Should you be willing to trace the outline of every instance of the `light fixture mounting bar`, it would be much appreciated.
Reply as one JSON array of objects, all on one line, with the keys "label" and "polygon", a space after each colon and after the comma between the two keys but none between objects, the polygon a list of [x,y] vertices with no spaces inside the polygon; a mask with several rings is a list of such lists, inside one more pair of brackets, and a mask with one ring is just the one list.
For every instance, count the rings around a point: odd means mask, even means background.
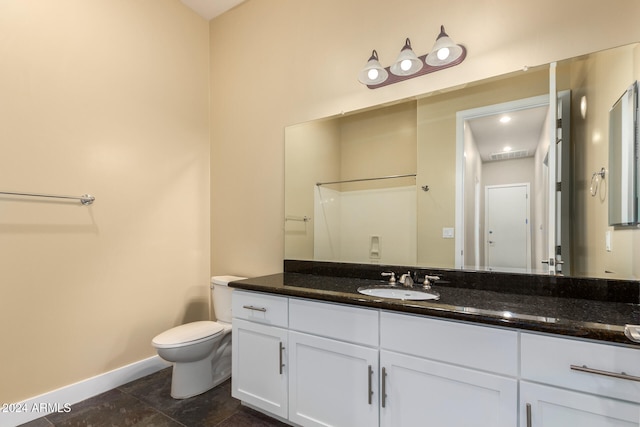
[{"label": "light fixture mounting bar", "polygon": [[417,72],[413,74],[405,76],[399,76],[390,72],[390,67],[385,67],[385,69],[388,73],[388,77],[384,82],[373,85],[366,85],[370,89],[376,89],[413,78],[431,73],[458,65],[463,62],[466,57],[467,50],[463,45],[459,45],[462,50],[460,57],[449,63],[437,66],[433,66],[426,64],[425,60],[428,54],[420,56],[419,58],[425,65]]}]

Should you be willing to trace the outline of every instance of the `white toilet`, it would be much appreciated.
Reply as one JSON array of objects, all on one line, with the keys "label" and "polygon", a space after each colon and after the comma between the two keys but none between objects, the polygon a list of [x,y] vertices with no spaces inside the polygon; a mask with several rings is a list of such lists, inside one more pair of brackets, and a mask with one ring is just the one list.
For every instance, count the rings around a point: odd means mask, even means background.
[{"label": "white toilet", "polygon": [[213,276],[211,283],[211,288],[214,311],[217,321],[197,321],[175,327],[160,334],[153,338],[152,343],[161,358],[174,364],[173,368],[171,390],[171,396],[179,400],[200,394],[220,384],[231,376],[231,299],[232,289],[227,286],[229,282],[244,279],[244,277],[230,276]]}]

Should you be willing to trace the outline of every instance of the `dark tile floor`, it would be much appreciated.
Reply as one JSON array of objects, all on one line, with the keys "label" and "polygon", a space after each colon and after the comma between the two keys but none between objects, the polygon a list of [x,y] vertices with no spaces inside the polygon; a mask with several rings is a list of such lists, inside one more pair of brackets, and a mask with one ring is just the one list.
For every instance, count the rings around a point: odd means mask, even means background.
[{"label": "dark tile floor", "polygon": [[287,425],[242,405],[231,396],[231,384],[230,380],[207,392],[189,399],[178,400],[170,398],[171,368],[168,368],[73,405],[69,413],[55,413],[22,425],[22,427],[72,427],[122,427],[126,426],[147,427],[193,427],[206,426],[229,427],[266,427]]}]

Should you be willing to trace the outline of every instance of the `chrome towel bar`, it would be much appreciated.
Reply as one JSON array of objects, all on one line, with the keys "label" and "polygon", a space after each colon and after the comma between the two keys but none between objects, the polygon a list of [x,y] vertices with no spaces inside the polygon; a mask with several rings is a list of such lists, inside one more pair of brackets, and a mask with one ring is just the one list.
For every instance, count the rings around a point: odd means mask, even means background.
[{"label": "chrome towel bar", "polygon": [[53,195],[45,194],[28,193],[18,192],[10,192],[0,191],[0,195],[22,196],[31,197],[55,198],[58,199],[67,199],[78,200],[84,205],[91,205],[95,201],[95,197],[91,195],[87,194],[80,196]]},{"label": "chrome towel bar", "polygon": [[311,218],[307,216],[300,217],[298,216],[286,216],[285,219],[285,221],[296,221],[307,222],[311,221]]}]

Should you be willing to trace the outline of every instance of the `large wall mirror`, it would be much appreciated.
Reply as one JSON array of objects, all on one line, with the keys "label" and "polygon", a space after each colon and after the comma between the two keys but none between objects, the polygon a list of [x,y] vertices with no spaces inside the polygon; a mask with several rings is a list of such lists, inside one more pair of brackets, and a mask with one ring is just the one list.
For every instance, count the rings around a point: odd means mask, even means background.
[{"label": "large wall mirror", "polygon": [[640,280],[640,229],[611,227],[608,220],[609,111],[640,74],[640,43],[607,50],[466,85],[463,89],[436,92],[360,111],[287,127],[285,131],[285,259],[326,261],[549,274],[549,262],[560,261],[555,271],[564,275]]}]

